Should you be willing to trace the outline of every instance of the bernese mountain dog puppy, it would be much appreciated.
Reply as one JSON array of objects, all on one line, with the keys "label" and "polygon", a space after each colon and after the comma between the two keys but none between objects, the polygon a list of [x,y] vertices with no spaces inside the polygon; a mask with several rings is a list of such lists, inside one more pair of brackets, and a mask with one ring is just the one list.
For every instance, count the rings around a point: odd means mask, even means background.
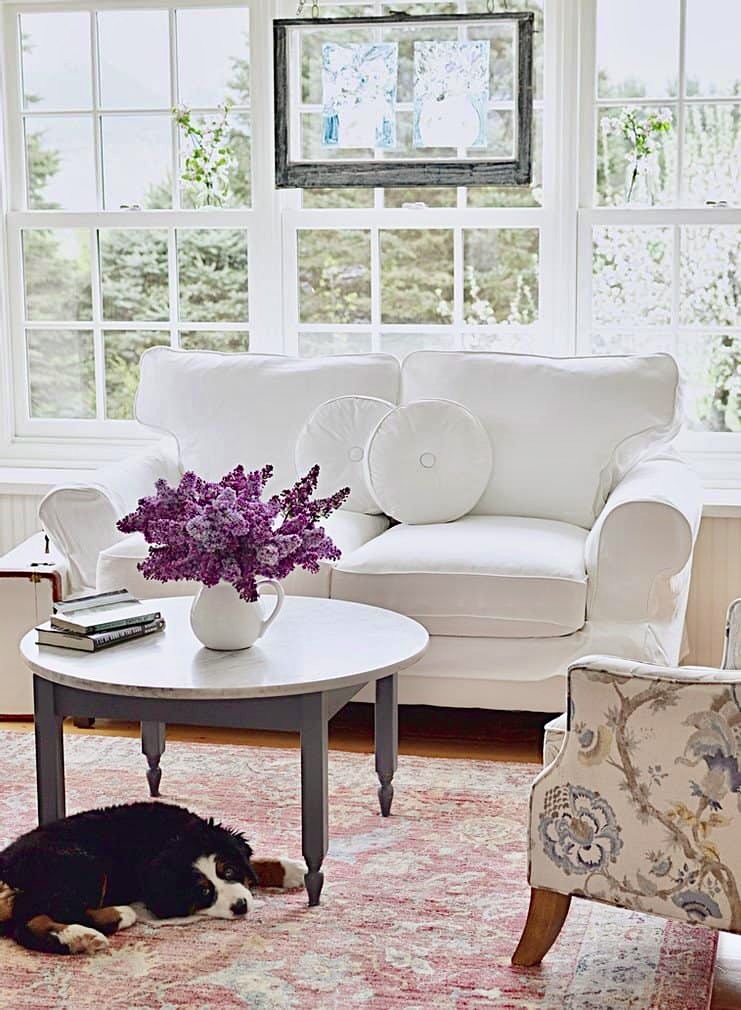
[{"label": "bernese mountain dog puppy", "polygon": [[87,811],[48,824],[23,835],[0,853],[0,931],[29,949],[56,954],[94,953],[108,948],[107,936],[132,925],[137,917],[131,903],[142,903],[159,919],[198,915],[225,918],[244,917],[255,902],[249,886],[292,888],[303,886],[304,864],[286,859],[253,860],[251,848],[241,833],[201,817],[178,805],[142,802]]}]

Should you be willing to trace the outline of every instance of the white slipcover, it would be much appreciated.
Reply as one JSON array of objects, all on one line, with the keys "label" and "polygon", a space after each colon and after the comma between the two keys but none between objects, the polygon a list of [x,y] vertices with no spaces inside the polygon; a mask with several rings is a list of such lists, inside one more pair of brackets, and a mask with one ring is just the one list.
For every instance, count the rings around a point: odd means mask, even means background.
[{"label": "white slipcover", "polygon": [[378,354],[319,358],[301,358],[273,355],[181,351],[157,346],[143,353],[140,364],[141,375],[134,412],[140,422],[174,436],[178,444],[181,467],[213,481],[240,463],[249,471],[270,463],[276,469],[269,490],[276,491],[296,480],[294,452],[298,435],[311,413],[327,399],[347,394],[359,394],[397,402],[400,365],[394,356]]},{"label": "white slipcover", "polygon": [[418,351],[407,356],[402,365],[401,403],[427,397],[450,399],[465,405],[481,420],[489,435],[495,459],[490,482],[474,510],[478,514],[518,515],[564,521],[590,529],[612,488],[637,461],[675,436],[680,426],[678,367],[670,355],[553,358],[540,356],[481,352],[442,352]]},{"label": "white slipcover", "polygon": [[587,587],[584,560],[585,531],[578,527],[553,521],[497,516],[467,516],[453,523],[396,526],[349,554],[344,555],[332,573],[331,594],[333,598],[369,603],[400,612],[421,622],[432,635],[529,638],[567,635],[584,626]]}]

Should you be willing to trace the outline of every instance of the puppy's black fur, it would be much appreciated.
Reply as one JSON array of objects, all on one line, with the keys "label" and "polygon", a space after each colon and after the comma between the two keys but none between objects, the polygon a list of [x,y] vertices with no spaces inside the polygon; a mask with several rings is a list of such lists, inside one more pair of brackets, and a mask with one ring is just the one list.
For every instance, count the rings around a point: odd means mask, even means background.
[{"label": "puppy's black fur", "polygon": [[56,938],[60,924],[87,924],[105,932],[116,932],[115,915],[106,931],[105,911],[142,901],[159,918],[193,915],[214,902],[214,886],[193,865],[200,857],[214,855],[226,879],[245,884],[258,882],[251,864],[252,849],[240,833],[203,819],[182,807],[160,803],[135,803],[84,812],[40,827],[22,836],[0,853],[0,881],[15,891],[10,919],[3,924],[3,932],[10,932],[23,946],[66,954]]}]

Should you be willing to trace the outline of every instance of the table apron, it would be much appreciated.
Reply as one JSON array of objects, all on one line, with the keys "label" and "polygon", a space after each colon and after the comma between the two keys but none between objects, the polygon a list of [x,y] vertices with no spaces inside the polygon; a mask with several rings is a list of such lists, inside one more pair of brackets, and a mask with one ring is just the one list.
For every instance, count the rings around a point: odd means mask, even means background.
[{"label": "table apron", "polygon": [[[303,695],[285,695],[262,698],[227,699],[212,699],[152,698],[110,694],[62,685],[41,678],[53,691],[55,715],[73,716],[148,722],[176,723],[199,726],[287,731],[297,731],[301,729]],[[366,685],[360,684],[349,687],[310,693],[326,695],[328,719],[336,713]]]}]

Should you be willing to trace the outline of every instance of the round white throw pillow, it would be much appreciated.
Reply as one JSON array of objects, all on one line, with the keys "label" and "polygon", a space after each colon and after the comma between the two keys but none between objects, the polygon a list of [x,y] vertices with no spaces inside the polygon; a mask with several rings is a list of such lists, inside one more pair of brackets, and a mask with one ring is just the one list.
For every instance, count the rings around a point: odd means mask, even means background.
[{"label": "round white throw pillow", "polygon": [[480,421],[466,408],[455,402],[443,400],[421,400],[394,409],[378,422],[368,444],[366,465],[369,484],[380,510],[406,524],[426,524],[452,521],[469,512],[480,498],[490,478],[492,469],[492,449],[486,432]]},{"label": "round white throw pillow", "polygon": [[322,496],[329,495],[346,485],[352,492],[342,508],[358,512],[375,514],[380,511],[366,483],[365,456],[368,439],[378,423],[393,408],[393,404],[381,399],[366,396],[346,395],[326,401],[316,409],[304,426],[298,437],[295,449],[295,463],[300,476],[319,463],[320,473],[317,493]]}]

